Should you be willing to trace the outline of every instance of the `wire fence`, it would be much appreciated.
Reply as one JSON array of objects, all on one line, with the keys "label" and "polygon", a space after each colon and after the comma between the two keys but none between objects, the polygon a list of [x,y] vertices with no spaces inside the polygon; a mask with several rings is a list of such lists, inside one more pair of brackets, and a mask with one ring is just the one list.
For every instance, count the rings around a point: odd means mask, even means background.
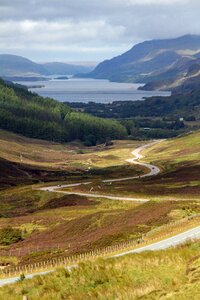
[{"label": "wire fence", "polygon": [[21,257],[25,255],[32,254],[30,253],[35,253],[43,251],[52,251],[50,252],[62,250],[64,249],[58,244],[59,245],[54,245],[53,247],[41,245],[42,246],[30,247],[23,248],[7,249],[0,249],[0,256],[13,257],[11,256]]},{"label": "wire fence", "polygon": [[[18,276],[21,274],[30,274],[42,271],[49,270],[53,270],[59,267],[63,267],[77,265],[78,263],[100,257],[108,257],[120,252],[132,249],[136,249],[138,247],[142,247],[149,244],[156,242],[161,239],[169,237],[171,230],[175,226],[182,225],[184,222],[192,220],[196,217],[200,216],[199,214],[194,216],[186,218],[176,222],[162,226],[162,228],[168,229],[166,234],[161,233],[156,234],[156,237],[152,238],[133,240],[126,241],[115,245],[109,246],[91,251],[74,255],[69,256],[65,256],[49,259],[39,262],[22,265],[14,266],[10,266],[0,270],[0,277],[5,278],[14,276]],[[180,227],[176,228],[176,233],[183,231],[183,228]],[[197,224],[200,222],[197,220]],[[149,235],[147,233],[146,237]]]}]

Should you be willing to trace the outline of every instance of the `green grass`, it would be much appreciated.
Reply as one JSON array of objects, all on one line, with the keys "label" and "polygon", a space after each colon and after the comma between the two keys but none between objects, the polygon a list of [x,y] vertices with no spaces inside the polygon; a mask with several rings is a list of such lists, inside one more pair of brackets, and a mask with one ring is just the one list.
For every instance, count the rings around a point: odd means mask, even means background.
[{"label": "green grass", "polygon": [[31,165],[41,167],[48,167],[56,169],[63,169],[70,170],[74,167],[80,167],[84,168],[93,167],[109,167],[115,165],[124,165],[126,159],[131,157],[131,151],[144,142],[132,141],[114,141],[113,146],[107,147],[100,145],[93,147],[86,147],[78,142],[74,142],[62,144],[36,139],[29,138],[9,132],[4,130],[0,130],[0,157],[9,161]]},{"label": "green grass", "polygon": [[185,136],[167,140],[153,146],[145,150],[143,153],[146,157],[145,160],[154,162],[163,166],[164,162],[164,166],[168,163],[174,165],[178,165],[186,163],[198,163],[199,165],[200,159],[200,130]]},{"label": "green grass", "polygon": [[98,260],[94,262],[89,262],[81,263],[78,268],[68,271],[61,269],[51,274],[44,276],[38,276],[30,280],[27,280],[1,288],[0,291],[0,299],[21,300],[23,295],[27,295],[29,299],[34,300],[38,299],[45,300],[54,300],[69,299],[73,300],[90,299],[108,300],[121,299],[127,300],[138,299],[174,299],[188,300],[189,299],[198,300],[200,291],[200,258],[199,254],[200,246],[200,241],[192,244],[188,244],[174,249],[169,249],[164,251],[127,255],[116,259]]},{"label": "green grass", "polygon": [[[149,178],[125,181],[110,184],[104,183],[101,184],[101,193],[110,195],[111,194],[132,197],[145,198],[151,200],[190,200],[194,199],[198,200],[200,197],[200,130],[191,134],[184,136],[160,142],[148,148],[143,151],[144,158],[141,160],[150,163],[151,163],[160,167],[161,172],[158,176]],[[82,186],[78,187],[79,191],[88,192],[92,185],[87,186]],[[99,193],[98,184],[93,184],[93,192]]]},{"label": "green grass", "polygon": [[[51,164],[56,149],[61,156],[56,157],[67,170],[70,163],[75,169],[76,164],[85,168],[91,167],[90,172],[72,173],[66,177],[68,182],[93,181],[91,185],[78,187],[74,190],[89,192],[92,186],[94,193],[126,196],[153,200],[146,204],[81,197],[76,195],[65,195],[35,190],[36,187],[55,184],[53,182],[41,183],[33,186],[27,185],[10,188],[0,191],[1,200],[0,205],[0,228],[10,225],[14,228],[22,229],[24,241],[17,243],[11,248],[14,250],[19,248],[23,251],[30,248],[36,249],[38,245],[41,249],[49,247],[48,252],[31,255],[24,255],[19,259],[19,263],[30,262],[36,259],[39,261],[56,253],[50,254],[49,250],[58,245],[62,251],[66,250],[68,254],[78,253],[114,244],[131,239],[137,239],[156,228],[166,224],[200,212],[200,207],[198,203],[200,191],[199,167],[196,163],[196,156],[199,160],[199,131],[194,134],[160,143],[145,151],[146,155],[145,160],[164,166],[163,171],[159,176],[144,179],[119,182],[111,184],[101,182],[102,179],[132,176],[145,172],[138,167],[127,164],[125,160],[131,157],[133,149],[142,144],[141,142],[121,141],[115,141],[113,146],[106,148],[102,146],[81,149],[79,144],[62,145],[46,142],[29,139],[14,135],[0,134],[9,149],[8,155],[11,160],[11,151],[17,149],[18,156],[21,150],[30,152],[32,164],[38,167],[40,163],[34,153],[41,150],[41,158],[45,153],[46,146],[50,154],[45,157],[45,164]],[[64,149],[65,145],[67,154],[70,150],[72,155],[68,158],[61,155],[66,154]],[[16,149],[10,146],[16,144]],[[53,168],[58,163],[54,161]],[[2,144],[0,150],[3,151]],[[177,161],[181,157],[182,161]],[[195,156],[195,160],[190,159]],[[174,155],[175,150],[178,154]]]},{"label": "green grass", "polygon": [[[200,212],[200,204],[196,201],[191,202],[181,201],[150,202],[142,204],[137,204],[132,202],[108,200],[102,199],[91,200],[74,196],[67,197],[67,203],[79,200],[78,205],[44,209],[18,217],[2,218],[0,221],[0,227],[3,228],[11,224],[15,228],[22,230],[24,241],[12,245],[12,247],[6,247],[7,251],[17,249],[16,254],[19,264],[29,263],[46,259],[50,257],[56,257],[62,255],[86,252],[132,239],[136,240],[149,234],[153,230],[169,223],[173,223],[174,220],[180,220],[186,217]],[[59,196],[56,200],[52,199],[54,204],[60,201]],[[32,249],[33,254],[26,254],[28,249]],[[36,256],[34,253],[34,248],[36,252],[38,246],[40,250]],[[59,246],[60,252],[55,252],[54,249]],[[21,257],[17,257],[20,249]],[[81,201],[85,202],[86,205],[81,205]],[[158,233],[162,235],[162,229]]]}]

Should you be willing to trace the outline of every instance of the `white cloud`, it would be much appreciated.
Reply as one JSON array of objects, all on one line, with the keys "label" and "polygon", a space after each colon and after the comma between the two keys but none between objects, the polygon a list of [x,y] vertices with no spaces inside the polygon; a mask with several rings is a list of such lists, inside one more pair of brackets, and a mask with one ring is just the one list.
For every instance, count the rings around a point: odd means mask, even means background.
[{"label": "white cloud", "polygon": [[[179,3],[184,4],[189,3],[190,0],[126,0],[125,5],[155,5],[174,5]],[[121,0],[118,1],[122,2]]]},{"label": "white cloud", "polygon": [[66,21],[49,22],[45,20],[37,21],[32,20],[14,21],[11,20],[9,21],[0,22],[0,41],[1,47],[13,47],[13,40],[18,43],[14,46],[25,48],[30,41],[32,46],[37,47],[41,47],[41,45],[46,45],[47,50],[50,46],[54,45],[54,48],[62,46],[66,43],[67,47],[71,43],[85,43],[85,41],[89,41],[90,43],[99,44],[106,42],[104,41],[114,42],[118,40],[123,36],[125,29],[123,26],[112,25],[105,22],[104,20],[84,22],[75,22],[66,20]]},{"label": "white cloud", "polygon": [[94,0],[90,1],[86,0],[15,0],[11,1],[5,0],[0,0],[0,52],[14,51],[16,50],[26,56],[34,55],[36,52],[38,57],[42,56],[46,51],[46,57],[50,56],[50,51],[59,59],[61,51],[66,51],[66,55],[70,54],[73,60],[73,53],[83,53],[88,57],[97,54],[97,58],[103,59],[109,57],[127,49],[134,43],[148,39],[173,37],[189,33],[200,34],[200,20],[199,16],[200,6],[200,0]]}]

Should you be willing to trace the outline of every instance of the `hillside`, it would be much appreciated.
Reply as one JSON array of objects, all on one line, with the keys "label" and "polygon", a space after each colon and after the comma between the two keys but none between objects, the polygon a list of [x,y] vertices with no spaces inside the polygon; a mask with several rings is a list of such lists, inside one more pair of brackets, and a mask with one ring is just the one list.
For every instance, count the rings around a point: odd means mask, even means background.
[{"label": "hillside", "polygon": [[17,186],[21,184],[32,184],[40,181],[62,180],[75,169],[67,163],[72,159],[76,161],[80,157],[77,153],[80,146],[78,143],[72,144],[60,144],[43,140],[29,138],[6,131],[0,129],[0,190],[13,186]]},{"label": "hillside", "polygon": [[2,54],[0,54],[0,76],[28,76],[39,75],[44,75],[46,71],[44,67],[43,66],[23,57],[14,55]]},{"label": "hillside", "polygon": [[[144,144],[144,142],[126,140],[122,141],[116,141],[108,147],[98,147],[86,148],[75,143],[62,145],[46,141],[30,139],[0,130],[0,154],[1,158],[0,181],[4,175],[5,180],[0,182],[1,186],[0,195],[0,232],[9,226],[13,229],[18,229],[22,236],[22,240],[5,245],[1,243],[0,251],[1,265],[8,264],[22,266],[29,263],[36,263],[53,258],[58,258],[94,250],[128,241],[136,242],[141,238],[148,242],[158,240],[167,235],[174,235],[182,230],[198,226],[200,207],[199,197],[200,193],[199,178],[199,130],[192,134],[177,138],[160,142],[143,151],[145,161],[160,167],[162,172],[156,176],[133,179],[129,177],[142,174],[147,171],[140,166],[130,164],[126,160],[134,149]],[[146,253],[112,260],[111,265],[104,260],[95,262],[98,277],[95,286],[93,282],[94,275],[92,263],[82,263],[81,267],[62,277],[63,271],[50,275],[52,289],[48,287],[48,277],[35,278],[31,281],[26,281],[17,284],[18,294],[20,296],[22,284],[27,295],[34,299],[34,291],[31,286],[39,279],[43,294],[43,286],[49,299],[55,299],[54,289],[56,280],[56,293],[60,292],[71,296],[78,295],[80,299],[84,298],[93,299],[93,291],[97,296],[98,289],[109,283],[109,290],[117,294],[125,300],[128,294],[122,289],[118,290],[119,281],[125,286],[131,286],[135,277],[134,289],[129,289],[130,295],[149,297],[151,291],[153,296],[163,292],[170,293],[184,290],[181,279],[185,270],[185,265],[191,263],[190,258],[195,257],[200,246],[195,247],[175,249],[154,253]],[[81,184],[61,190],[62,193],[50,192],[50,186],[78,182],[90,182],[86,185]],[[103,198],[103,194],[121,197],[134,197],[138,199],[148,199],[148,202],[120,201]],[[81,291],[79,291],[80,284],[74,285],[75,278],[83,277],[86,272],[88,282],[82,281]],[[145,278],[145,284],[153,288],[141,288],[141,281],[137,289],[138,277]],[[124,181],[107,182],[102,180],[121,177],[130,178]],[[180,271],[178,279],[171,281],[178,269]],[[11,300],[16,295],[12,295],[15,285],[9,291]],[[169,267],[179,258],[175,269]],[[140,275],[143,261],[146,266]],[[89,193],[98,194],[94,199]],[[107,275],[104,284],[104,268]],[[62,280],[62,290],[58,283]],[[71,294],[68,293],[68,283],[70,287]],[[62,194],[66,190],[71,194]],[[6,296],[7,286],[3,290]],[[75,192],[86,193],[84,196]],[[47,190],[40,190],[44,186]],[[124,271],[118,273],[119,268]],[[114,276],[110,275],[114,269]],[[131,274],[127,278],[127,271]],[[109,292],[103,296],[110,296]],[[98,278],[103,278],[100,283]],[[136,270],[138,264],[138,276]],[[154,279],[152,284],[152,275]]]},{"label": "hillside", "polygon": [[78,268],[74,268],[69,271],[62,269],[44,276],[38,276],[32,279],[3,287],[0,291],[0,299],[21,300],[22,295],[27,295],[32,300],[36,300],[39,298],[43,300],[65,299],[66,295],[70,299],[95,299],[100,300],[109,299],[138,300],[140,299],[145,300],[149,299],[154,300],[158,299],[163,300],[167,299],[174,300],[179,300],[198,299],[200,291],[199,280],[200,282],[200,263],[199,252],[200,242],[195,242],[197,243],[185,245],[181,247],[162,251],[142,253],[129,255],[119,258],[82,263]]},{"label": "hillside", "polygon": [[15,55],[4,54],[0,54],[0,77],[12,78],[17,77],[35,77],[51,75],[72,75],[80,72],[83,73],[91,71],[93,67],[86,66],[69,64],[65,63],[58,62],[42,63],[36,63],[24,57],[19,56]]},{"label": "hillside", "polygon": [[191,65],[200,63],[199,59],[200,45],[200,36],[186,35],[175,39],[157,40],[147,41],[136,45],[131,49],[125,53],[110,60],[106,60],[98,65],[92,72],[86,75],[81,75],[93,78],[108,79],[112,81],[123,82],[141,82],[145,83],[163,80],[170,80],[183,77]]},{"label": "hillside", "polygon": [[[71,180],[75,176],[88,176],[87,170],[93,168],[94,170],[102,167],[105,174],[117,173],[112,176],[118,176],[122,166],[124,165],[124,158],[131,155],[132,148],[138,145],[138,142],[132,141],[113,141],[113,147],[108,147],[103,144],[91,147],[88,147],[79,142],[62,143],[62,144],[43,140],[30,138],[0,129],[0,190],[13,185],[16,186],[23,183],[26,184],[34,183],[40,181],[64,180],[68,177]],[[134,170],[132,167],[130,170],[125,171],[133,174]],[[114,164],[118,164],[118,168],[112,169]],[[95,171],[94,172],[93,177],[95,177]]]},{"label": "hillside", "polygon": [[[164,171],[155,177],[132,179],[111,183],[101,181],[106,179],[128,177],[142,174],[147,171],[140,166],[130,164],[125,160],[131,157],[133,149],[145,144],[144,142],[132,141],[116,141],[109,147],[100,147],[84,148],[77,144],[60,145],[53,143],[26,138],[18,135],[0,131],[0,151],[2,167],[0,171],[1,189],[0,193],[1,201],[0,206],[1,216],[0,229],[9,225],[25,230],[24,240],[10,245],[5,249],[13,253],[13,257],[8,257],[7,261],[13,262],[14,258],[20,265],[29,262],[40,261],[47,258],[61,256],[68,254],[80,253],[129,240],[137,241],[142,236],[146,239],[153,234],[155,228],[160,232],[166,229],[165,224],[171,224],[175,234],[177,229],[173,227],[174,221],[181,220],[186,217],[199,214],[200,210],[199,199],[199,167],[196,163],[199,159],[199,132],[180,138],[174,139],[160,143],[145,151],[146,155],[145,160],[159,166]],[[70,183],[85,182],[92,182],[87,185],[81,185],[68,188],[71,195],[51,192],[37,189],[40,187]],[[152,200],[148,202],[120,201],[102,198],[101,195],[142,198]],[[91,190],[98,195],[95,199],[89,196]],[[4,248],[0,248],[0,256],[5,254]],[[87,193],[87,195],[76,195],[75,192]],[[192,225],[185,222],[184,228]],[[59,245],[59,251],[54,250]],[[174,149],[178,149],[175,154]]]},{"label": "hillside", "polygon": [[85,73],[89,72],[94,68],[89,66],[76,65],[64,63],[58,62],[51,62],[49,63],[45,63],[41,65],[45,68],[47,76],[48,75],[56,75],[54,74],[63,75],[72,75],[82,72],[80,73]]},{"label": "hillside", "polygon": [[176,168],[182,166],[182,165],[191,167],[193,165],[200,169],[200,131],[198,131],[178,137],[173,139],[169,139],[164,141],[160,144],[150,147],[149,149],[145,151],[145,155],[156,164],[162,164],[169,167],[171,165],[176,165]]},{"label": "hillside", "polygon": [[196,89],[199,89],[200,83],[200,64],[197,62],[193,64],[191,64],[182,76],[178,76],[170,79],[164,80],[151,81],[143,86],[138,88],[140,89],[138,90],[168,90],[172,91],[172,94],[186,94],[190,93]]},{"label": "hillside", "polygon": [[[173,200],[177,199],[179,200],[184,199],[188,201],[191,199],[199,199],[200,191],[199,178],[200,180],[200,131],[198,131],[182,136],[165,140],[150,147],[143,151],[144,158],[143,161],[152,163],[152,164],[160,167],[162,171],[159,175],[153,178],[147,178],[144,180],[137,180],[134,185],[132,180],[128,180],[123,182],[117,182],[112,184],[112,187],[106,184],[100,189],[106,194],[113,194],[130,196],[151,198],[152,199],[161,201],[166,200]],[[82,187],[79,191],[89,192],[91,185],[86,186],[88,187]],[[92,185],[93,191],[98,193],[98,185]],[[181,213],[177,211],[178,216]]]},{"label": "hillside", "polygon": [[95,145],[97,141],[103,142],[108,138],[123,138],[126,134],[125,128],[115,121],[97,118],[86,114],[74,112],[66,105],[52,99],[39,97],[37,94],[30,93],[25,89],[19,87],[7,85],[2,81],[0,81],[0,128],[30,137],[62,142],[71,141],[77,139],[84,141],[88,145]]}]

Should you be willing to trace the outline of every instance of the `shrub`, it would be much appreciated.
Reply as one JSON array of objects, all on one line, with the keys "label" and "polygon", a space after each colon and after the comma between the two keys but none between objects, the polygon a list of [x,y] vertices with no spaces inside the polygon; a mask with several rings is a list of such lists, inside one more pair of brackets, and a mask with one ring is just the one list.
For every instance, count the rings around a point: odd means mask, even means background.
[{"label": "shrub", "polygon": [[20,281],[24,281],[26,278],[23,272],[22,274],[20,274],[19,282]]},{"label": "shrub", "polygon": [[8,227],[0,229],[0,244],[3,245],[9,245],[17,242],[24,239],[22,237],[22,233],[19,229],[15,229],[11,227]]}]

